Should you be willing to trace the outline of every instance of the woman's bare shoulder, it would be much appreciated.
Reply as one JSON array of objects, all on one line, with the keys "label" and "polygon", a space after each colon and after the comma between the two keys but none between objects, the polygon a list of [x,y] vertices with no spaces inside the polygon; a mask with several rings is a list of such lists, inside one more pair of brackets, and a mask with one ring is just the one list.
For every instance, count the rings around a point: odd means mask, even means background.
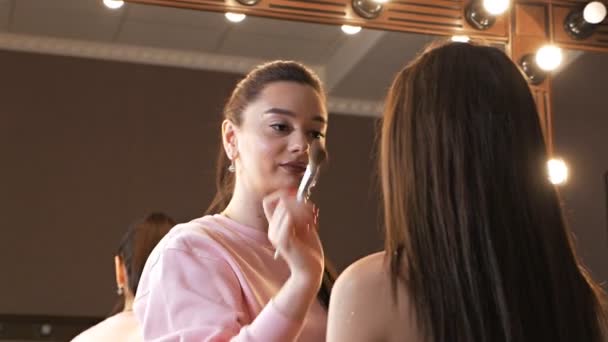
[{"label": "woman's bare shoulder", "polygon": [[330,304],[330,318],[328,332],[328,341],[363,341],[376,340],[389,341],[411,335],[409,319],[409,304],[407,293],[402,285],[398,283],[395,294],[391,285],[391,279],[385,252],[379,252],[365,257],[352,264],[339,277],[332,292],[332,298]]}]

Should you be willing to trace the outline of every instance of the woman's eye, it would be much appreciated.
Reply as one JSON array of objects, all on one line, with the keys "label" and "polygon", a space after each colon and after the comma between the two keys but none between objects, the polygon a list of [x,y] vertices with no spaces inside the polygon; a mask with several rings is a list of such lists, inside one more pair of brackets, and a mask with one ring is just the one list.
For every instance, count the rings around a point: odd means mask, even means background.
[{"label": "woman's eye", "polygon": [[272,128],[276,131],[281,132],[287,131],[288,127],[287,125],[283,124],[273,124],[269,126]]},{"label": "woman's eye", "polygon": [[318,131],[315,131],[311,132],[311,134],[314,139],[320,139],[325,137],[325,134],[322,133]]}]

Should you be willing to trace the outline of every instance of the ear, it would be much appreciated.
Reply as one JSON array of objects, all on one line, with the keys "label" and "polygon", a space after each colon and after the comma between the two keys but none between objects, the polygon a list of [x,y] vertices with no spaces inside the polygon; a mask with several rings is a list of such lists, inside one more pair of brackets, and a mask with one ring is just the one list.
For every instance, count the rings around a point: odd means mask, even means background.
[{"label": "ear", "polygon": [[237,133],[238,127],[230,120],[227,119],[222,122],[222,140],[224,149],[228,159],[232,160],[236,158],[238,154],[237,141]]},{"label": "ear", "polygon": [[115,271],[116,281],[117,287],[126,289],[127,285],[127,278],[126,271],[124,265],[119,256],[116,255],[114,258],[115,267]]}]

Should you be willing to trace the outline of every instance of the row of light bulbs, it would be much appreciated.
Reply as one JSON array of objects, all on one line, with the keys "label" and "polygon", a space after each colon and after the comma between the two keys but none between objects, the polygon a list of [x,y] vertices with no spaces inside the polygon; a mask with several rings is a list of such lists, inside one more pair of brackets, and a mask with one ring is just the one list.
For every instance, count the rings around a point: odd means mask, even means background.
[{"label": "row of light bulbs", "polygon": [[[564,29],[569,36],[576,40],[582,40],[590,37],[600,24],[605,20],[607,13],[606,5],[600,1],[590,1],[583,6],[575,9],[568,14],[564,22]],[[533,54],[526,54],[518,61],[520,66],[529,79],[530,83],[535,85],[543,82],[547,75],[547,73],[556,69],[561,65],[563,58],[562,51],[558,46],[551,44],[546,44]],[[467,7],[465,11],[465,17],[468,23],[473,27],[479,30],[485,30],[491,27],[495,22],[497,17],[505,12],[510,7],[510,0],[473,0]]]},{"label": "row of light bulbs", "polygon": [[[565,24],[566,29],[575,39],[583,39],[589,36],[595,27],[606,18],[606,6],[599,1],[592,1],[585,6],[582,11],[574,11],[568,15]],[[544,78],[543,72],[555,70],[561,63],[563,59],[561,49],[557,46],[548,44],[540,48],[534,55],[525,55],[520,64],[532,83],[540,83]],[[494,22],[496,17],[507,11],[510,5],[510,0],[479,0],[472,2],[467,11],[467,20],[473,26],[481,30],[489,28]],[[568,179],[569,172],[567,164],[562,159],[554,158],[547,162],[548,177],[551,183],[557,185],[563,185]],[[229,12],[224,14],[227,20],[236,23],[241,22],[246,18],[246,14]],[[125,4],[122,0],[102,0],[109,9],[119,9]],[[360,26],[342,25],[341,29],[345,33],[351,35],[359,33],[362,29]],[[380,6],[390,0],[354,0],[353,4],[360,3],[358,5],[369,6],[370,1]],[[471,39],[465,35],[454,35],[451,40],[466,43]],[[250,5],[258,2],[254,0],[248,0]]]},{"label": "row of light bulbs", "polygon": [[[606,6],[600,1],[591,1],[581,9],[574,10],[567,17],[563,26],[567,33],[575,39],[583,39],[588,38],[606,17],[607,13]],[[543,82],[548,72],[555,70],[560,66],[563,59],[562,50],[557,46],[550,44],[541,47],[535,54],[527,54],[518,62],[532,84],[539,84]],[[465,16],[468,23],[473,27],[480,30],[485,30],[491,27],[495,22],[497,17],[505,13],[509,8],[512,0],[472,0],[467,7]],[[384,4],[391,0],[352,0],[352,6],[356,13],[367,19],[376,18],[381,12]],[[246,18],[246,14],[229,12],[224,14],[229,21],[237,23],[242,21]],[[345,33],[351,35],[357,34],[363,29],[359,26],[342,25],[341,29]],[[102,0],[108,8],[115,9],[121,8],[124,4],[124,0]],[[468,42],[470,37],[461,35],[454,35],[451,40],[462,42]],[[236,0],[241,4],[251,6],[256,5],[260,0]]]},{"label": "row of light bulbs", "polygon": [[[563,58],[562,49],[552,44],[543,45],[535,54],[525,55],[519,63],[533,85],[543,83],[547,73],[556,69],[561,65]],[[589,36],[598,24],[606,18],[606,7],[601,1],[590,1],[582,10],[574,11],[569,14],[564,25],[569,34],[577,39],[583,39]],[[472,26],[482,30],[489,28],[495,21],[496,17],[503,14],[509,9],[511,0],[477,0],[471,2],[466,11],[467,20]],[[380,6],[390,0],[353,0],[353,8],[363,8],[358,11],[378,11],[370,4],[374,3]],[[340,26],[344,33],[351,35],[357,34],[363,29],[359,26],[344,25]],[[241,22],[246,18],[246,14],[234,13],[226,13],[226,18],[232,22]],[[471,39],[465,35],[454,35],[451,40],[459,42],[467,42]],[[104,0],[108,2],[117,0]]]},{"label": "row of light bulbs", "polygon": [[[606,18],[606,6],[600,1],[591,1],[586,5],[582,11],[575,11],[571,13],[566,20],[565,27],[568,32],[577,39],[583,39],[589,36],[593,32],[594,26],[599,24]],[[467,8],[466,13],[467,20],[472,26],[482,30],[486,29],[492,26],[497,16],[501,15],[509,9],[511,0],[473,0]],[[377,17],[380,13],[382,9],[382,4],[389,2],[391,0],[353,0],[353,7],[356,13],[360,14],[364,18],[371,19]],[[124,4],[124,0],[103,0],[103,3],[110,9],[120,9]],[[246,15],[239,13],[225,13],[228,20],[235,22],[239,22],[245,19]],[[344,32],[351,34],[356,33],[361,30],[359,26],[344,25]],[[260,0],[238,0],[241,4],[252,6],[258,3]]]}]

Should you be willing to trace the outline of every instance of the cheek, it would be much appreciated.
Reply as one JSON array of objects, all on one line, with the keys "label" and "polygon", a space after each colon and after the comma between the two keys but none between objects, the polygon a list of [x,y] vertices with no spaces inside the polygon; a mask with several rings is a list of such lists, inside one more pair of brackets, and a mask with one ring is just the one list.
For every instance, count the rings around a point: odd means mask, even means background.
[{"label": "cheek", "polygon": [[278,161],[278,158],[282,149],[281,139],[271,138],[261,135],[251,135],[242,141],[243,157],[250,165],[257,164],[256,169],[262,169],[267,170],[273,168]]}]

